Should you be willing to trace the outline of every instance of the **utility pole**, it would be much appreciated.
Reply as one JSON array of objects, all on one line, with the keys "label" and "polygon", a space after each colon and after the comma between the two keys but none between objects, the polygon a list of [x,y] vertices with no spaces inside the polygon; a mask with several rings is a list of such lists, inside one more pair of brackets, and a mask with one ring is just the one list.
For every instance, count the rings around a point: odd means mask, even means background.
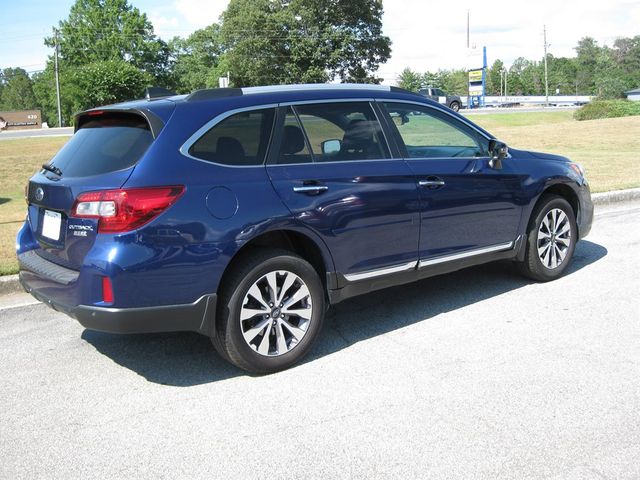
[{"label": "utility pole", "polygon": [[55,81],[56,85],[57,109],[58,115],[58,126],[62,127],[61,103],[60,98],[60,90],[59,75],[58,58],[59,48],[58,35],[58,31],[54,26],[53,30],[54,36],[54,45],[55,49],[54,56]]},{"label": "utility pole", "polygon": [[543,26],[544,48],[544,69],[545,91],[545,106],[549,108],[548,80],[548,76],[547,55],[547,49],[549,45],[547,44],[546,31],[546,25]]},{"label": "utility pole", "polygon": [[467,13],[467,49],[469,49],[470,45],[470,11],[468,8]]}]

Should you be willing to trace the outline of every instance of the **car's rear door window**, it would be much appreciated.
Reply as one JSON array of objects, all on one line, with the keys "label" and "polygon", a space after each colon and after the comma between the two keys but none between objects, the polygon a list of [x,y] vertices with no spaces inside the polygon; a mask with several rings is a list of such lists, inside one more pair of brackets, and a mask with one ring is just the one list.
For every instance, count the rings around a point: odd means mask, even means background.
[{"label": "car's rear door window", "polygon": [[64,177],[81,177],[98,175],[125,169],[134,165],[142,156],[153,141],[153,135],[145,118],[135,114],[115,112],[108,112],[86,117],[74,135],[55,156],[50,163],[59,169]]},{"label": "car's rear door window", "polygon": [[260,165],[264,162],[270,138],[276,109],[269,108],[236,113],[222,120],[195,142],[189,149],[189,155],[199,159],[230,166],[245,166]]},{"label": "car's rear door window", "polygon": [[380,125],[372,108],[368,102],[337,102],[299,105],[294,107],[308,139],[313,155],[314,161],[319,162],[381,159],[390,158],[389,150]]}]

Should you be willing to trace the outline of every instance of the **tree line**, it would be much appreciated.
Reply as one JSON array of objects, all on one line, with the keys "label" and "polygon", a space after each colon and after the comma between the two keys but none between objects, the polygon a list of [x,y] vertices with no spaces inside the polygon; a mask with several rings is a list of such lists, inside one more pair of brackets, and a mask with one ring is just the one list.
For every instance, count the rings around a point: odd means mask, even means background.
[{"label": "tree line", "polygon": [[[572,58],[547,56],[549,94],[574,95],[589,95],[604,99],[622,98],[625,92],[640,87],[640,35],[629,38],[618,38],[611,47],[605,45],[601,46],[592,37],[586,37],[580,40],[575,48],[576,56]],[[537,60],[530,60],[520,57],[507,69],[502,61],[498,59],[486,70],[486,95],[497,95],[504,94],[504,83],[506,78],[506,92],[510,95],[545,95],[544,68],[544,58]],[[443,70],[421,73],[405,68],[398,78],[398,85],[403,88],[414,91],[427,86],[440,88],[452,94],[467,95],[468,85],[467,71],[463,69]]]},{"label": "tree line", "polygon": [[[129,4],[128,0],[75,0],[66,19],[60,22],[54,34],[44,39],[45,44],[59,52],[59,72],[63,123],[69,125],[75,113],[93,106],[140,98],[148,85],[162,86],[180,93],[187,93],[200,88],[218,87],[218,78],[230,72],[231,87],[290,83],[320,83],[334,80],[375,83],[381,81],[374,75],[380,65],[391,56],[390,39],[382,34],[382,0],[353,0],[346,2],[331,0],[231,0],[218,22],[196,31],[186,38],[176,37],[166,42],[158,37],[146,14]],[[31,75],[22,68],[5,68],[0,74],[0,109],[15,110],[38,108],[42,110],[43,120],[53,126],[57,125],[57,110],[54,57],[52,53],[44,70]]]},{"label": "tree line", "polygon": [[[62,117],[65,124],[70,124],[75,113],[93,106],[140,98],[147,86],[162,86],[180,93],[218,86],[218,78],[230,72],[231,86],[240,87],[258,85],[339,81],[378,83],[375,71],[391,56],[391,41],[382,32],[382,0],[231,0],[218,21],[183,38],[175,37],[168,41],[158,38],[146,14],[124,0],[75,0],[67,18],[59,23],[54,34],[43,39],[46,45],[58,51]],[[576,45],[576,58],[558,58],[548,55],[550,93],[559,88],[561,94],[588,94],[608,98],[621,96],[623,91],[640,87],[640,36],[617,39],[613,47],[601,46],[592,38],[584,38]],[[40,109],[49,125],[57,126],[57,111],[54,58],[52,53],[43,71],[30,73],[21,68],[6,68],[0,72],[0,110]],[[397,80],[400,86],[412,90],[425,86],[439,87],[451,93],[467,94],[467,75],[465,70],[440,70],[436,72],[417,73],[407,67]],[[542,62],[518,58],[508,70],[508,94],[544,94],[544,76]],[[504,63],[497,59],[487,71],[487,94],[499,94]]]}]

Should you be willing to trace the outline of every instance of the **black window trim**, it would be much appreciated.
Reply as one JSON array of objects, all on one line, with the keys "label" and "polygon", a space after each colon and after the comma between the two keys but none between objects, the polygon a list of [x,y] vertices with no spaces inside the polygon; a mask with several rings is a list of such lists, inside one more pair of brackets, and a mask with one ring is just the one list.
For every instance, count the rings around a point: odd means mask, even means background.
[{"label": "black window trim", "polygon": [[[400,133],[396,126],[390,120],[390,115],[385,104],[389,103],[415,105],[422,107],[433,112],[436,119],[442,119],[445,123],[452,124],[455,120],[465,127],[465,131],[473,136],[479,145],[482,138],[488,141],[493,138],[488,136],[476,128],[471,124],[449,113],[444,110],[425,103],[402,100],[386,99],[378,99],[377,102],[380,109],[384,114],[385,122],[397,144],[401,157],[407,161],[424,159],[425,160],[448,160],[455,159],[459,160],[484,159],[490,158],[489,152],[483,152],[487,154],[482,156],[464,157],[410,157]],[[453,120],[449,122],[447,117]],[[456,128],[453,124],[452,128]]]}]

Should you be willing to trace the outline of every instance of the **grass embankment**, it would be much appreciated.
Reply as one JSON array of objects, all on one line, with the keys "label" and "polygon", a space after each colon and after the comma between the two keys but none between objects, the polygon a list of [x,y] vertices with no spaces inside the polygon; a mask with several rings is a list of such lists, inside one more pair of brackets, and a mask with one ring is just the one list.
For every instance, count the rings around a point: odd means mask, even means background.
[{"label": "grass embankment", "polygon": [[17,263],[15,259],[15,237],[25,218],[26,212],[26,206],[24,198],[24,189],[29,178],[39,170],[40,165],[50,160],[61,147],[68,141],[69,137],[45,137],[10,140],[0,140],[0,276],[17,272]]},{"label": "grass embankment", "polygon": [[[506,113],[469,115],[471,119],[513,147],[555,153],[567,156],[585,167],[594,192],[636,187],[640,186],[640,116],[586,121],[579,122],[573,119],[571,111],[554,111],[550,112]],[[0,276],[17,272],[14,247],[15,236],[25,217],[24,187],[29,177],[38,170],[41,164],[47,161],[62,147],[69,137],[47,137],[10,140],[0,140]]]},{"label": "grass embankment", "polygon": [[584,121],[573,120],[571,111],[553,112],[513,113],[469,115],[470,119],[481,126],[512,147],[558,154],[566,156],[579,163],[585,168],[591,185],[592,192],[599,192],[629,188],[640,187],[640,116]]}]

